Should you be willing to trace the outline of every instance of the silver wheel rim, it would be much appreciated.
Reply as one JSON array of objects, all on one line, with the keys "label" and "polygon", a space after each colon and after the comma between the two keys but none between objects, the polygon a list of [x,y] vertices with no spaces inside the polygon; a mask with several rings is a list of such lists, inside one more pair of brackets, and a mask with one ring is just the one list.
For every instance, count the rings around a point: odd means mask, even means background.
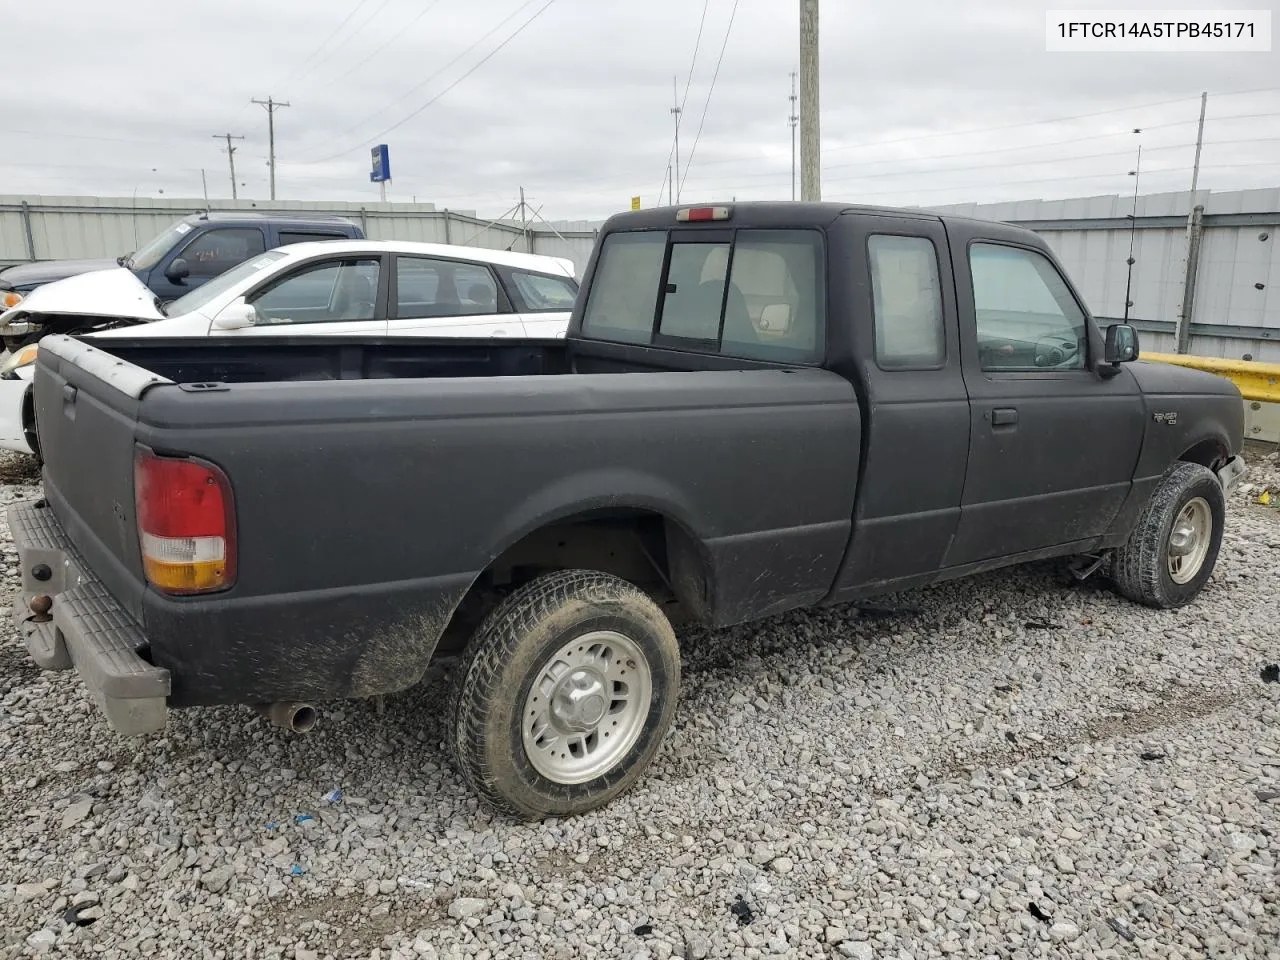
[{"label": "silver wheel rim", "polygon": [[591,631],[565,644],[541,667],[524,703],[520,722],[525,753],[537,773],[558,784],[580,784],[609,772],[631,750],[642,731],[652,700],[652,674],[645,656],[634,641],[615,631]]},{"label": "silver wheel rim", "polygon": [[1201,570],[1208,552],[1213,526],[1212,512],[1206,500],[1198,497],[1187,502],[1179,512],[1172,526],[1168,543],[1168,568],[1171,579],[1178,584],[1184,584],[1194,579]]}]

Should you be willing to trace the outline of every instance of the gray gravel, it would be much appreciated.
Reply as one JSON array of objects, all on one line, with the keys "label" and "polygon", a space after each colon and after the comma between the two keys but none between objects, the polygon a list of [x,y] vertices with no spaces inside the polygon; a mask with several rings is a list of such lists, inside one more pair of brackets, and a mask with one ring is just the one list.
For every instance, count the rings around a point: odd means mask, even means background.
[{"label": "gray gravel", "polygon": [[[891,598],[863,615],[849,608],[798,614],[716,634],[685,633],[685,689],[674,731],[647,779],[609,808],[573,821],[515,825],[481,810],[449,767],[437,712],[448,670],[437,668],[420,688],[386,701],[329,704],[315,733],[292,737],[239,708],[178,712],[164,737],[131,741],[111,734],[74,675],[37,672],[6,620],[0,640],[0,856],[0,955],[7,957],[291,958],[610,957],[848,957],[867,960],[943,957],[1280,958],[1277,858],[1280,843],[1280,683],[1263,682],[1261,668],[1279,659],[1280,512],[1238,494],[1215,579],[1198,603],[1176,614],[1137,609],[1098,584],[1073,585],[1056,563],[1004,572]],[[0,502],[34,494],[20,462],[2,462]],[[0,529],[0,564],[12,590],[15,555]],[[1268,464],[1248,479],[1280,488],[1280,470]]]}]

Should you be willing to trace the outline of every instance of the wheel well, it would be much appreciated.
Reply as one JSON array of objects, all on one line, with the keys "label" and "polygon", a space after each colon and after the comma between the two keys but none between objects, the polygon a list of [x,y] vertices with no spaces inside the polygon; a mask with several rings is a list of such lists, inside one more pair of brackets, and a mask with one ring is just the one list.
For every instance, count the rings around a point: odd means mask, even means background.
[{"label": "wheel well", "polygon": [[627,508],[590,512],[558,520],[528,533],[494,558],[474,583],[458,607],[440,642],[440,653],[459,651],[483,618],[508,593],[540,575],[559,570],[583,569],[613,574],[640,587],[656,600],[673,622],[710,622],[711,588],[709,569],[702,546],[683,526],[654,511]]},{"label": "wheel well", "polygon": [[1225,445],[1219,440],[1211,438],[1197,443],[1179,456],[1179,461],[1195,463],[1214,470],[1229,458],[1229,452]]}]

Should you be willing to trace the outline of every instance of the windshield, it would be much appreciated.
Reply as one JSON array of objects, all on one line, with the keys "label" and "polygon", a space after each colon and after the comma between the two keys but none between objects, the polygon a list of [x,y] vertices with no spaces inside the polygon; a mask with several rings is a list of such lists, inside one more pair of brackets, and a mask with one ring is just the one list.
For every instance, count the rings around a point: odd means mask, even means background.
[{"label": "windshield", "polygon": [[180,238],[191,231],[191,225],[183,221],[174,224],[149,241],[124,261],[123,265],[139,269],[146,270],[156,265],[163,256],[176,245]]},{"label": "windshield", "polygon": [[288,255],[285,251],[275,250],[246,261],[208,281],[193,291],[170,303],[165,310],[166,315],[175,317],[198,311],[208,303],[240,284],[248,278],[270,266]]}]

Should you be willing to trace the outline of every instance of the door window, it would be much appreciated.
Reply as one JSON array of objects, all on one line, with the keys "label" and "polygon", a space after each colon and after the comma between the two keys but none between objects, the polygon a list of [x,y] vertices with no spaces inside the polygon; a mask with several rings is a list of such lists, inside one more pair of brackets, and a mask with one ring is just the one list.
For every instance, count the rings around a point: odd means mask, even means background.
[{"label": "door window", "polygon": [[1035,251],[989,243],[974,243],[969,249],[979,354],[983,371],[1042,371],[1084,369],[1087,359],[1087,331],[1084,313],[1074,299],[1065,280],[1047,257]]},{"label": "door window", "polygon": [[373,320],[375,315],[379,270],[379,259],[352,259],[340,261],[326,261],[290,275],[255,298],[252,303],[256,310],[259,324],[283,324]]},{"label": "door window", "polygon": [[264,252],[265,246],[262,230],[254,228],[218,228],[211,229],[197,237],[179,255],[189,264],[189,276],[208,278],[216,276],[254,256]]},{"label": "door window", "polygon": [[876,362],[882,369],[932,369],[941,365],[945,356],[942,300],[936,251],[931,240],[924,237],[873,235],[867,239],[872,287]]},{"label": "door window", "polygon": [[513,269],[511,278],[527,311],[532,312],[571,311],[577,297],[577,287],[574,282],[565,277],[529,273]]},{"label": "door window", "polygon": [[496,281],[488,268],[482,265],[418,257],[396,257],[396,318],[428,318],[493,314],[498,312]]}]

